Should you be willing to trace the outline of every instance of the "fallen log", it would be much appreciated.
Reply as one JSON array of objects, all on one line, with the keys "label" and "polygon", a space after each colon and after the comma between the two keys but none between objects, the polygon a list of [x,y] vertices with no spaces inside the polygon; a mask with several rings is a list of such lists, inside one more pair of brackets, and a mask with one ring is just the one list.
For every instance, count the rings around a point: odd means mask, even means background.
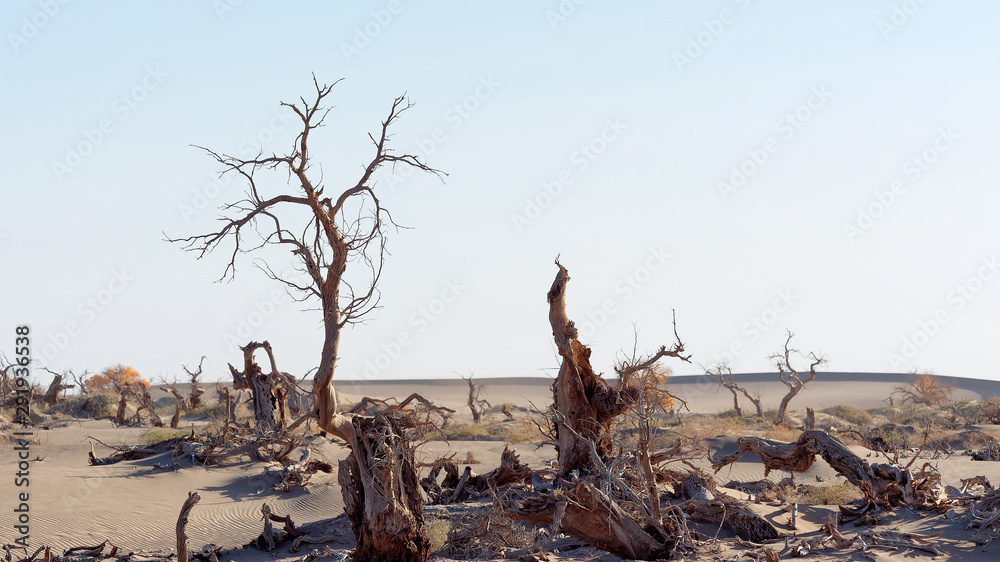
[{"label": "fallen log", "polygon": [[850,451],[842,442],[822,431],[813,430],[803,432],[794,443],[780,443],[747,436],[738,440],[738,450],[730,455],[718,456],[711,460],[716,473],[724,467],[737,461],[746,453],[756,454],[763,460],[766,476],[772,469],[793,472],[806,472],[819,456],[862,492],[868,500],[882,508],[890,508],[902,505],[913,507],[939,504],[942,496],[938,479],[926,477],[915,480],[908,469],[889,464],[870,464]]},{"label": "fallen log", "polygon": [[559,490],[527,497],[507,512],[511,518],[535,524],[546,524],[569,534],[589,544],[628,559],[651,560],[670,557],[673,547],[677,542],[677,538],[663,535],[657,528],[640,525],[633,516],[625,511],[614,501],[590,483],[582,482],[570,491]]}]

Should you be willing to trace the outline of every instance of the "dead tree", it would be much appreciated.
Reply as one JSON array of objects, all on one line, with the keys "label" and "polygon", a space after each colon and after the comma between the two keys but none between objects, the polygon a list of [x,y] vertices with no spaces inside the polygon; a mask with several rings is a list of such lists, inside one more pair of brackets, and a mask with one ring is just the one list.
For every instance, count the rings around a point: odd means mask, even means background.
[{"label": "dead tree", "polygon": [[190,512],[194,505],[200,501],[201,497],[197,492],[189,492],[188,496],[183,505],[176,524],[176,541],[178,562],[188,562],[189,558],[186,529]]},{"label": "dead tree", "polygon": [[890,508],[903,505],[914,507],[937,504],[941,497],[940,477],[929,476],[915,477],[909,470],[909,465],[902,467],[891,464],[870,464],[850,451],[843,443],[822,431],[804,431],[794,443],[776,443],[754,437],[745,437],[738,440],[738,450],[730,454],[711,459],[716,472],[739,459],[746,453],[756,454],[763,462],[766,474],[773,470],[804,472],[810,468],[818,455],[860,490],[871,503],[883,508]]},{"label": "dead tree", "polygon": [[760,418],[764,418],[761,402],[761,396],[759,392],[752,394],[742,386],[735,382],[731,369],[726,363],[720,363],[713,368],[707,369],[706,374],[718,377],[720,386],[727,389],[732,393],[734,401],[734,408],[738,416],[742,416],[743,412],[739,405],[738,393],[743,394],[751,403],[755,407],[756,415]]},{"label": "dead tree", "polygon": [[[566,313],[566,287],[570,278],[566,269],[557,261],[558,272],[547,295],[549,306],[549,320],[556,346],[562,361],[558,375],[553,385],[555,426],[559,477],[566,478],[574,469],[586,474],[594,473],[590,442],[603,461],[611,452],[611,441],[608,436],[611,421],[624,412],[640,397],[638,387],[620,384],[612,388],[599,374],[595,374],[590,364],[591,350],[579,341],[577,329]],[[652,366],[663,357],[674,357],[687,361],[683,344],[678,337],[672,347],[661,346],[656,353],[645,359],[637,359],[618,368],[620,374],[637,372]]]},{"label": "dead tree", "polygon": [[204,390],[199,387],[197,379],[202,373],[202,368],[203,362],[206,357],[202,356],[199,362],[197,370],[193,372],[186,367],[186,365],[182,365],[183,370],[191,377],[189,400],[191,410],[201,405],[201,397],[204,393]]},{"label": "dead tree", "polygon": [[184,411],[188,411],[187,399],[183,395],[176,387],[176,383],[171,383],[166,386],[160,386],[161,390],[168,392],[176,399],[177,409]]},{"label": "dead tree", "polygon": [[56,373],[46,368],[49,373],[53,374],[53,379],[44,395],[43,394],[42,401],[48,406],[55,406],[58,402],[59,395],[62,391],[74,388],[74,385],[70,384],[62,384],[62,381],[65,375]]},{"label": "dead tree", "polygon": [[474,423],[481,423],[481,418],[490,406],[489,402],[480,398],[483,386],[474,384],[472,374],[469,378],[461,377],[469,384],[469,390],[467,404],[472,414]]},{"label": "dead tree", "polygon": [[[250,399],[253,404],[255,427],[259,433],[269,433],[279,430],[287,425],[284,400],[280,399],[283,395],[281,388],[286,382],[285,378],[279,374],[273,352],[269,343],[265,341],[260,343],[256,342],[251,342],[240,348],[244,355],[244,370],[241,372],[229,364],[234,383],[234,389],[248,389],[251,395]],[[254,352],[261,348],[266,351],[271,365],[271,373],[265,375],[254,359]]]},{"label": "dead tree", "polygon": [[[425,560],[429,546],[424,536],[420,494],[407,492],[399,486],[417,483],[411,462],[383,463],[381,459],[400,459],[409,448],[405,435],[387,414],[369,418],[340,414],[333,382],[342,331],[346,325],[358,323],[379,304],[377,287],[386,255],[386,232],[397,225],[375,191],[374,174],[384,166],[405,166],[440,176],[440,172],[426,165],[417,155],[394,153],[389,146],[390,128],[411,105],[404,96],[396,98],[378,132],[369,136],[375,150],[357,182],[338,193],[328,194],[316,172],[309,149],[310,135],[322,125],[328,112],[323,106],[334,85],[320,85],[314,76],[315,100],[281,104],[297,116],[302,126],[289,153],[243,159],[206,150],[224,169],[248,182],[246,198],[222,208],[227,212],[218,231],[170,241],[182,243],[201,257],[230,239],[235,244],[222,278],[235,274],[236,256],[246,250],[244,235],[260,234],[260,241],[252,249],[272,244],[289,249],[299,263],[295,272],[276,272],[265,263],[260,266],[267,276],[286,285],[301,300],[316,298],[323,316],[324,340],[313,388],[320,428],[346,441],[352,449],[348,470],[342,470],[345,501],[358,544],[356,559]],[[273,177],[285,182],[289,189],[265,192],[260,177],[273,172]],[[346,278],[353,265],[366,275],[351,279]],[[294,212],[307,212],[309,220],[291,226],[301,215]]]},{"label": "dead tree", "polygon": [[771,357],[779,371],[779,378],[789,389],[785,396],[781,400],[775,420],[776,424],[784,423],[788,404],[807,384],[815,379],[817,367],[826,363],[826,359],[818,356],[814,353],[810,353],[811,362],[809,366],[808,375],[803,378],[800,374],[791,364],[791,354],[798,352],[788,347],[794,334],[788,330],[786,341],[782,352]]}]

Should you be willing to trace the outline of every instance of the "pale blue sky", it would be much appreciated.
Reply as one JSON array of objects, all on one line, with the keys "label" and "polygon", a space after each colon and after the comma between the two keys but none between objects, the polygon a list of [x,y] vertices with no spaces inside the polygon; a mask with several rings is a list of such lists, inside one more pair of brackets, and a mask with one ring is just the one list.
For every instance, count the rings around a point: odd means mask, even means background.
[{"label": "pale blue sky", "polygon": [[[244,187],[234,179],[213,198],[216,163],[191,144],[239,155],[252,139],[282,153],[295,134],[274,111],[311,91],[310,72],[326,83],[339,79],[327,127],[314,136],[313,152],[329,190],[353,184],[370,152],[366,137],[387,113],[393,98],[405,92],[415,105],[398,123],[393,140],[398,151],[423,152],[448,178],[380,176],[377,187],[404,230],[391,235],[381,311],[343,337],[339,378],[553,375],[556,364],[544,302],[558,253],[570,272],[569,313],[583,327],[597,368],[610,372],[617,350],[631,349],[633,321],[643,350],[670,341],[670,309],[696,365],[673,365],[677,374],[695,374],[730,350],[734,371],[764,371],[790,328],[800,349],[825,353],[834,371],[906,371],[916,366],[945,375],[998,378],[992,353],[1000,334],[1000,303],[997,136],[1000,125],[1000,39],[994,31],[1000,8],[993,2],[581,2],[423,3],[411,2],[43,2],[3,2],[2,94],[3,166],[0,260],[6,265],[1,298],[0,349],[10,354],[15,324],[29,322],[36,333],[34,354],[52,369],[95,370],[125,362],[151,378],[173,378],[204,354],[210,378],[222,378],[241,355],[226,340],[269,339],[283,369],[300,375],[317,363],[322,338],[319,313],[271,296],[276,286],[241,256],[235,281],[216,285],[227,256],[222,250],[200,261],[161,238],[206,232],[214,226],[217,205],[236,200]],[[750,174],[743,185],[720,189],[740,166]],[[859,220],[859,207],[880,216]],[[79,333],[63,336],[70,321]]]}]

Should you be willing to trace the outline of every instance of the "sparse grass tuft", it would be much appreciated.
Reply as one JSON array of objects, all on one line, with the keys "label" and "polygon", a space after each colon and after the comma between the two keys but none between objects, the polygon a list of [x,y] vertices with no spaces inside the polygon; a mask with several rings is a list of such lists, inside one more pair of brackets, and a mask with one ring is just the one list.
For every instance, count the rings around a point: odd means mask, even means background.
[{"label": "sparse grass tuft", "polygon": [[143,443],[150,444],[158,443],[167,440],[186,435],[188,431],[180,429],[158,428],[149,428],[139,435],[139,438]]},{"label": "sparse grass tuft", "polygon": [[842,419],[852,424],[865,426],[873,424],[873,418],[870,413],[861,409],[847,405],[839,405],[821,410],[825,413]]},{"label": "sparse grass tuft", "polygon": [[448,535],[452,527],[449,520],[435,517],[425,523],[425,530],[430,544],[429,553],[433,554],[442,549],[445,545],[447,541]]},{"label": "sparse grass tuft", "polygon": [[799,485],[797,491],[788,499],[797,503],[809,505],[842,505],[851,501],[863,498],[863,494],[853,485],[848,482],[841,482],[836,484],[827,486],[809,485]]}]

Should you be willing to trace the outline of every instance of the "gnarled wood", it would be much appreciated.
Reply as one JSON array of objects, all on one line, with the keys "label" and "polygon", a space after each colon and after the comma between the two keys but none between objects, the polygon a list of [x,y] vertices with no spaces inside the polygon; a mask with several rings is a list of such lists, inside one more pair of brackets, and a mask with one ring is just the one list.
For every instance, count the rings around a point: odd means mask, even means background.
[{"label": "gnarled wood", "polygon": [[176,541],[178,562],[188,562],[189,556],[187,541],[186,528],[190,512],[194,505],[200,501],[201,497],[197,492],[189,492],[188,497],[183,505],[176,524]]},{"label": "gnarled wood", "polygon": [[546,492],[523,500],[507,513],[513,518],[535,524],[557,525],[558,529],[596,547],[607,550],[627,559],[652,560],[669,557],[675,538],[661,535],[655,528],[644,527],[590,482],[582,482],[570,491]]},{"label": "gnarled wood", "polygon": [[346,511],[357,541],[354,560],[398,560],[402,562],[421,562],[426,559],[430,544],[423,530],[423,503],[413,462],[413,453],[403,431],[392,414],[379,414],[373,417],[354,416],[351,420],[352,454],[341,462],[338,478],[342,488]]},{"label": "gnarled wood", "polygon": [[850,451],[842,442],[822,431],[812,430],[803,432],[794,443],[779,443],[752,437],[745,437],[738,440],[738,450],[730,455],[719,456],[712,460],[716,472],[739,459],[747,452],[758,455],[763,461],[766,474],[773,470],[780,470],[792,472],[804,472],[809,469],[818,455],[840,474],[860,489],[867,499],[879,506],[887,508],[901,505],[918,506],[935,502],[938,494],[929,489],[937,483],[929,480],[916,481],[909,470],[888,464],[870,464]]}]

